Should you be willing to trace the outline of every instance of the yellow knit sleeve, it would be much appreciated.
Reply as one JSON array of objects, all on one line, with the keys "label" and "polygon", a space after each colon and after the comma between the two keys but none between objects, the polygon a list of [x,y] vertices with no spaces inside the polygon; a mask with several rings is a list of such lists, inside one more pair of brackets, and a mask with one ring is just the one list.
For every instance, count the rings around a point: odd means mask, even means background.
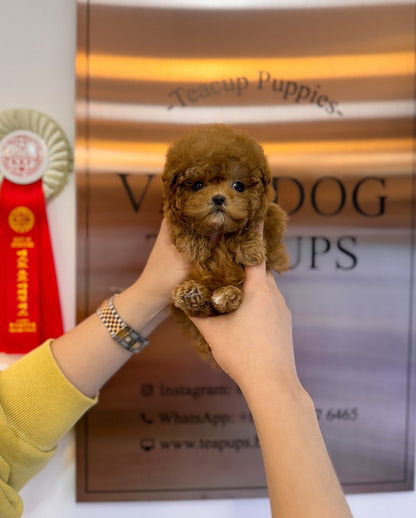
[{"label": "yellow knit sleeve", "polygon": [[10,472],[9,467],[2,457],[0,457],[0,518],[18,518],[21,516],[23,509],[22,501],[17,492],[6,483]]},{"label": "yellow knit sleeve", "polygon": [[7,485],[18,491],[25,485],[27,481],[43,468],[53,455],[58,441],[97,400],[86,397],[66,379],[54,360],[48,341],[0,373],[0,458],[8,467],[9,472],[5,481],[4,470],[0,470],[0,477]]}]

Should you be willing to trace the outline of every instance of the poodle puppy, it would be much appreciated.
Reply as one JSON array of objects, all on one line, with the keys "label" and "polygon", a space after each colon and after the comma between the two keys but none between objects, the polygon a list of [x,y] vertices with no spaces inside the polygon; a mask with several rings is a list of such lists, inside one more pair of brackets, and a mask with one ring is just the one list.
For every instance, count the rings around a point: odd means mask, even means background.
[{"label": "poodle puppy", "polygon": [[[262,148],[254,139],[242,132],[225,125],[216,124],[198,128],[186,134],[173,143],[168,150],[162,178],[163,188],[163,208],[175,245],[192,264],[188,279],[174,289],[172,293],[172,311],[192,334],[197,351],[206,359],[215,365],[209,346],[187,316],[209,316],[228,313],[238,308],[242,299],[242,287],[245,277],[244,266],[259,264],[265,260],[267,269],[273,269],[279,272],[288,269],[288,258],[283,241],[287,218],[285,212],[273,202],[274,192],[271,183],[271,172]],[[264,222],[263,238],[259,229]]]}]

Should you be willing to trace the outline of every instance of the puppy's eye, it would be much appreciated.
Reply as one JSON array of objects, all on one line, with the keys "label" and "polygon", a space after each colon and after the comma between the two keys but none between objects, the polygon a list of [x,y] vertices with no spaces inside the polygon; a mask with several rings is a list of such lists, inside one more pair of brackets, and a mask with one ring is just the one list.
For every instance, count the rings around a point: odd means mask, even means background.
[{"label": "puppy's eye", "polygon": [[232,183],[232,188],[239,192],[243,192],[245,188],[244,184],[241,182],[237,181]]},{"label": "puppy's eye", "polygon": [[191,187],[194,192],[201,190],[204,186],[203,182],[199,181],[197,181],[193,183]]}]

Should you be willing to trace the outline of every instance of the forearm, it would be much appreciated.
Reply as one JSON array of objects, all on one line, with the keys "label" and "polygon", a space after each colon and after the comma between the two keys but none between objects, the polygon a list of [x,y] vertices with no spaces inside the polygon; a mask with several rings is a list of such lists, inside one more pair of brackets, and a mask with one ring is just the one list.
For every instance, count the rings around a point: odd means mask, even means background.
[{"label": "forearm", "polygon": [[352,518],[323,441],[311,399],[302,387],[297,376],[292,337],[291,314],[271,274],[267,275],[264,264],[246,268],[243,302],[235,312],[225,315],[193,320],[209,344],[217,362],[234,380],[243,392],[254,419],[263,455],[273,516],[277,518]]},{"label": "forearm", "polygon": [[282,388],[277,384],[266,387],[252,386],[250,391],[245,395],[254,419],[263,454],[273,517],[284,518],[300,517],[305,518],[351,518],[351,514],[330,460],[318,425],[312,400],[299,384],[295,383],[290,387]]},{"label": "forearm", "polygon": [[[178,251],[172,242],[166,222],[163,219],[159,234],[142,274],[138,280],[114,299],[114,305],[121,318],[133,329],[146,337],[167,315],[167,308],[170,302],[172,289],[185,279],[189,266],[187,262]],[[97,315],[94,314],[70,332],[56,340],[52,346],[52,351],[58,365],[67,379],[86,395],[93,396],[110,377],[131,357],[130,353],[112,339],[108,331]]]},{"label": "forearm", "polygon": [[[68,333],[53,342],[51,348],[56,361],[66,378],[84,394],[91,397],[95,395],[104,383],[130,358],[132,354],[112,339],[107,329],[95,313]],[[157,294],[151,293],[140,280],[117,296],[114,301],[114,306],[124,321],[143,336],[147,336],[166,315],[166,301],[162,298],[157,298]]]}]

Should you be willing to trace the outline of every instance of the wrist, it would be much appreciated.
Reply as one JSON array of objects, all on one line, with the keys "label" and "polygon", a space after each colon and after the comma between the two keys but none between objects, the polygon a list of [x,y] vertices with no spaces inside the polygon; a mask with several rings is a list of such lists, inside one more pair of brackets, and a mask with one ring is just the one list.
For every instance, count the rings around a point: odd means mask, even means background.
[{"label": "wrist", "polygon": [[269,382],[255,383],[248,384],[247,387],[240,386],[244,396],[252,412],[264,410],[269,411],[271,407],[280,407],[288,405],[300,406],[314,410],[314,404],[309,394],[302,385],[297,377],[288,377],[284,380],[281,378]]},{"label": "wrist", "polygon": [[145,336],[153,330],[152,324],[156,319],[159,323],[167,314],[167,308],[168,304],[164,298],[156,293],[154,289],[147,289],[145,285],[138,280],[132,285],[117,296],[114,301],[114,305],[120,315],[127,324],[132,328]]}]

